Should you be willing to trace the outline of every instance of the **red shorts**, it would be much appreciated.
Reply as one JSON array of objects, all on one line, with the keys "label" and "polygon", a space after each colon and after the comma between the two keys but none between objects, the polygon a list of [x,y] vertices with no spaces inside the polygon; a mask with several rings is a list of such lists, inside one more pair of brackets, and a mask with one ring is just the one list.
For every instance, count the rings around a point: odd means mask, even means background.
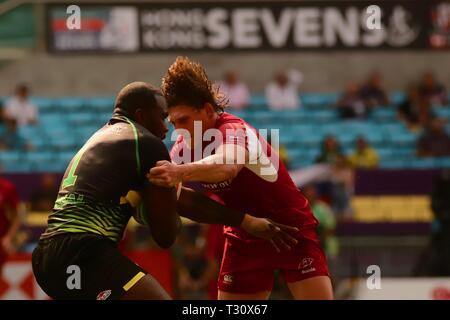
[{"label": "red shorts", "polygon": [[271,291],[274,279],[274,271],[278,269],[287,282],[295,282],[318,276],[329,276],[329,273],[325,255],[321,247],[314,228],[310,228],[302,231],[296,237],[300,242],[289,251],[283,251],[278,253],[268,241],[253,238],[244,240],[232,234],[226,234],[225,249],[218,281],[218,287],[221,291],[233,293],[253,293],[263,291]]}]

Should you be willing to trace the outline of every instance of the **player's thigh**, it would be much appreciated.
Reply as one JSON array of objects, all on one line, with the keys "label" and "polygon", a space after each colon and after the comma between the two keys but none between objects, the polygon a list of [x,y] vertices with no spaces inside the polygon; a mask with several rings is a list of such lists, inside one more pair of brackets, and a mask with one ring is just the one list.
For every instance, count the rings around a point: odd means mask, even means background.
[{"label": "player's thigh", "polygon": [[227,292],[219,290],[218,293],[218,300],[266,300],[270,297],[271,291],[261,291],[253,293],[235,293]]},{"label": "player's thigh", "polygon": [[121,300],[171,300],[170,296],[154,278],[147,274],[138,281],[127,291],[125,293],[121,298]]},{"label": "player's thigh", "polygon": [[287,285],[291,293],[296,300],[333,300],[333,291],[331,281],[328,276],[316,276],[295,282],[288,282]]}]

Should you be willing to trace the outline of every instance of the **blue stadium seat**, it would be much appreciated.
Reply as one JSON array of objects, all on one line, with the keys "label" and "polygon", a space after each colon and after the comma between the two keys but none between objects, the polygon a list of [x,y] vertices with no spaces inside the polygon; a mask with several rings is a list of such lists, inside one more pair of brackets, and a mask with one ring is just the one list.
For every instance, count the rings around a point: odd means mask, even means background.
[{"label": "blue stadium seat", "polygon": [[115,102],[115,97],[96,97],[88,99],[85,103],[86,103],[86,111],[92,112],[103,113],[107,113],[112,114]]},{"label": "blue stadium seat", "polygon": [[60,163],[64,163],[66,167],[67,167],[70,162],[75,155],[76,153],[76,151],[65,151],[63,152],[58,152],[60,153],[56,154],[57,158]]},{"label": "blue stadium seat", "polygon": [[23,161],[5,161],[0,163],[0,166],[6,171],[12,173],[18,173],[27,172],[31,171],[31,167],[29,161],[25,161],[21,160]]},{"label": "blue stadium seat", "polygon": [[54,111],[55,109],[55,100],[50,98],[42,97],[31,97],[30,100],[38,109],[39,114],[49,113]]},{"label": "blue stadium seat", "polygon": [[404,92],[400,91],[395,91],[391,93],[389,98],[391,105],[396,106],[401,103],[405,101],[406,97]]},{"label": "blue stadium seat", "polygon": [[411,160],[416,158],[416,149],[413,147],[396,147],[392,149],[393,156],[394,155],[399,159],[407,160]]},{"label": "blue stadium seat", "polygon": [[76,113],[69,113],[66,118],[69,124],[73,126],[79,126],[88,125],[94,123],[95,123],[93,114],[84,112],[78,112]]},{"label": "blue stadium seat", "polygon": [[55,155],[53,152],[45,151],[32,151],[27,153],[26,152],[26,157],[27,161],[32,162],[52,162],[54,159],[55,161]]},{"label": "blue stadium seat", "polygon": [[299,144],[300,145],[305,148],[311,148],[309,147],[316,148],[322,143],[323,137],[317,134],[304,134],[306,135],[299,136],[298,142]]},{"label": "blue stadium seat", "polygon": [[414,146],[417,140],[417,136],[416,135],[412,133],[408,133],[404,132],[405,133],[400,133],[393,135],[392,135],[386,140],[389,141],[396,147],[410,146],[410,147]]},{"label": "blue stadium seat", "polygon": [[423,169],[432,168],[437,164],[435,159],[429,158],[421,159],[415,158],[417,159],[412,159],[408,161],[405,165],[405,167],[413,168],[418,169]]},{"label": "blue stadium seat", "polygon": [[409,161],[402,160],[398,159],[395,159],[383,160],[383,158],[380,164],[380,168],[389,169],[393,169],[404,168],[408,166],[409,162]]},{"label": "blue stadium seat", "polygon": [[450,119],[450,106],[439,106],[437,107],[433,107],[433,111],[438,117],[443,118]]},{"label": "blue stadium seat", "polygon": [[40,136],[44,134],[40,126],[24,126],[19,128],[19,134],[24,138],[28,140],[30,140],[38,136]]},{"label": "blue stadium seat", "polygon": [[369,142],[369,144],[375,147],[382,146],[384,143],[384,137],[382,133],[383,132],[370,130],[363,135],[365,139]]},{"label": "blue stadium seat", "polygon": [[387,162],[392,159],[392,158],[394,154],[393,150],[390,148],[377,148],[376,150],[379,156],[380,160],[380,162]]},{"label": "blue stadium seat", "polygon": [[435,166],[435,167],[442,168],[450,168],[450,157],[443,157],[439,158],[436,158],[434,162]]},{"label": "blue stadium seat", "polygon": [[265,97],[263,94],[258,94],[260,95],[252,95],[250,99],[250,106],[248,107],[255,109],[266,109],[267,107],[267,105]]},{"label": "blue stadium seat", "polygon": [[337,118],[337,112],[333,109],[330,109],[326,110],[310,110],[308,115],[311,120],[316,122],[327,123],[335,121]]},{"label": "blue stadium seat", "polygon": [[67,135],[63,135],[65,136],[53,136],[50,138],[51,146],[52,146],[54,150],[62,150],[60,151],[67,150],[73,150],[77,144],[76,138],[73,136]]},{"label": "blue stadium seat", "polygon": [[1,151],[0,154],[0,162],[6,163],[7,162],[16,162],[21,161],[23,157],[24,157],[22,152],[18,151]]},{"label": "blue stadium seat", "polygon": [[301,100],[303,104],[306,108],[327,108],[336,103],[336,102],[338,98],[338,94],[334,93],[304,93],[300,95]]},{"label": "blue stadium seat", "polygon": [[43,126],[45,130],[48,127],[52,127],[59,126],[57,127],[66,126],[65,116],[54,113],[48,113],[50,114],[45,114],[41,116],[39,120],[42,128]]},{"label": "blue stadium seat", "polygon": [[55,102],[56,108],[56,112],[63,113],[72,112],[76,112],[82,110],[86,107],[86,100],[85,98],[73,97],[65,97],[63,98],[57,99]]},{"label": "blue stadium seat", "polygon": [[282,124],[286,126],[291,125],[295,125],[300,124],[307,123],[309,117],[310,119],[308,110],[303,109],[300,109],[296,110],[290,110],[273,112],[273,117]]},{"label": "blue stadium seat", "polygon": [[396,110],[392,108],[380,107],[372,111],[371,117],[374,121],[382,123],[391,122],[393,122],[397,121],[396,118],[396,114],[397,116]]}]

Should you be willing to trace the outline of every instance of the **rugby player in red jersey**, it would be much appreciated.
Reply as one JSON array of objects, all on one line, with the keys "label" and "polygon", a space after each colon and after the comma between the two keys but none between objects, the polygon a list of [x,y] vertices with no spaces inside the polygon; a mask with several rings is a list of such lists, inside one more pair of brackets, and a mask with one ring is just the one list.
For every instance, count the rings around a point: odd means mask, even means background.
[{"label": "rugby player in red jersey", "polygon": [[8,255],[14,252],[13,240],[20,226],[20,218],[18,213],[19,197],[15,186],[10,182],[0,176],[0,279],[2,274],[2,267],[6,261]]},{"label": "rugby player in red jersey", "polygon": [[333,299],[332,287],[325,256],[319,242],[316,232],[317,221],[314,217],[306,199],[292,181],[285,167],[279,160],[277,154],[259,133],[243,120],[223,111],[224,104],[209,80],[203,67],[185,57],[178,57],[168,70],[163,80],[161,88],[168,104],[169,120],[180,133],[171,152],[172,163],[160,160],[155,167],[150,170],[148,177],[153,183],[169,187],[181,182],[200,181],[204,188],[218,196],[228,207],[252,213],[256,216],[269,218],[273,221],[300,228],[294,236],[298,241],[296,245],[290,245],[281,240],[272,244],[281,249],[291,250],[276,250],[268,243],[258,239],[237,228],[231,227],[224,227],[226,242],[218,283],[219,299],[267,299],[270,295],[273,283],[274,271],[279,269],[295,299]]}]

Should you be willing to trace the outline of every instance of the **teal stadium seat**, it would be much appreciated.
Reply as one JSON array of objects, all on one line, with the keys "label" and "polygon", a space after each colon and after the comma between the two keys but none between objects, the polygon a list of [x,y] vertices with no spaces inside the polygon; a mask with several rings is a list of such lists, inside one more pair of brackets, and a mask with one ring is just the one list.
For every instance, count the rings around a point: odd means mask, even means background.
[{"label": "teal stadium seat", "polygon": [[265,97],[263,94],[258,94],[260,95],[251,95],[249,107],[251,109],[266,109],[267,107],[267,105]]},{"label": "teal stadium seat", "polygon": [[396,106],[405,101],[406,100],[406,96],[404,92],[400,91],[395,91],[391,93],[389,98],[390,102],[391,105]]},{"label": "teal stadium seat", "polygon": [[76,113],[69,113],[66,118],[69,124],[74,127],[81,126],[89,125],[95,123],[95,117],[92,113],[84,112],[78,112]]},{"label": "teal stadium seat", "polygon": [[65,152],[60,152],[56,154],[56,156],[59,162],[65,164],[66,168],[67,167],[74,156],[75,156],[76,152],[77,151],[63,151]]},{"label": "teal stadium seat", "polygon": [[302,102],[304,107],[309,108],[328,108],[336,103],[336,102],[338,98],[338,94],[334,93],[304,93],[300,95],[300,98]]},{"label": "teal stadium seat", "polygon": [[[377,108],[367,120],[341,120],[337,118],[335,109],[331,107],[339,95],[332,93],[305,93],[300,95],[304,106],[296,110],[276,111],[267,110],[264,94],[251,96],[251,107],[244,110],[230,112],[244,119],[257,129],[280,129],[280,142],[286,147],[293,168],[302,167],[313,164],[320,150],[322,141],[326,135],[333,135],[337,137],[346,153],[354,150],[356,137],[363,135],[379,153],[381,168],[439,168],[450,167],[450,157],[433,159],[417,159],[415,145],[419,135],[411,132],[396,119],[396,105],[405,98],[403,92],[392,92],[391,97],[391,106]],[[86,142],[89,137],[110,119],[114,103],[113,96],[87,98],[77,97],[68,97],[55,99],[43,97],[32,97],[32,102],[38,107],[40,121],[38,126],[26,126],[19,129],[20,134],[35,147],[29,153],[5,151],[0,152],[0,164],[8,172],[44,171],[55,172],[62,172],[78,149]],[[450,106],[432,108],[436,115],[450,120]],[[170,132],[164,143],[170,148],[174,142],[170,140],[171,127],[169,124]],[[446,127],[450,134],[450,123]],[[0,134],[4,127],[0,126]]]},{"label": "teal stadium seat", "polygon": [[406,132],[402,132],[404,133],[398,133],[394,135],[391,135],[387,140],[391,142],[393,146],[398,147],[406,147],[404,146],[410,147],[414,146],[417,140],[417,135],[412,133]]},{"label": "teal stadium seat", "polygon": [[86,111],[101,113],[107,113],[110,115],[112,114],[115,102],[115,97],[92,97],[94,98],[87,99],[85,103],[86,103]]},{"label": "teal stadium seat", "polygon": [[448,106],[441,106],[433,107],[433,111],[436,115],[437,116],[441,118],[444,118],[448,120],[450,119],[450,105]]},{"label": "teal stadium seat", "polygon": [[395,118],[397,117],[397,113],[395,109],[391,108],[383,107],[379,107],[372,111],[371,117],[374,121],[379,123],[394,122],[399,121]]},{"label": "teal stadium seat", "polygon": [[65,135],[63,136],[53,136],[50,138],[50,142],[53,150],[60,151],[72,150],[77,146],[77,142],[75,136],[71,135]]},{"label": "teal stadium seat", "polygon": [[54,99],[43,97],[31,97],[30,100],[38,109],[39,114],[43,114],[53,112],[55,111],[55,103]]},{"label": "teal stadium seat", "polygon": [[87,99],[78,97],[63,97],[65,98],[56,99],[55,104],[57,107],[56,111],[60,113],[63,113],[78,112],[83,109],[87,107]]}]

